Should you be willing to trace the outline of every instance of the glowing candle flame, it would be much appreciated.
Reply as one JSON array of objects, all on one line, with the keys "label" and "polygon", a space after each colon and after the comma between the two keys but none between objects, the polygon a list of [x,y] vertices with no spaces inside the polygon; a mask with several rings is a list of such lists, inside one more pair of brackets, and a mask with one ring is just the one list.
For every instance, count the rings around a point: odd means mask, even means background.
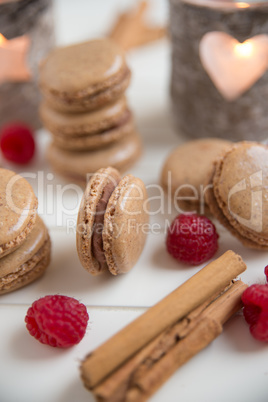
[{"label": "glowing candle flame", "polygon": [[26,56],[30,45],[30,41],[29,36],[25,35],[8,40],[0,32],[0,84],[4,82],[23,82],[29,80],[31,76],[27,63]]},{"label": "glowing candle flame", "polygon": [[7,40],[0,32],[0,46],[6,42]]},{"label": "glowing candle flame", "polygon": [[246,8],[250,7],[250,4],[242,2],[237,2],[239,3],[236,3],[237,8]]},{"label": "glowing candle flame", "polygon": [[253,50],[253,46],[251,42],[247,41],[243,42],[245,43],[238,43],[236,44],[234,49],[236,54],[240,56],[241,57],[250,57],[252,54]]}]

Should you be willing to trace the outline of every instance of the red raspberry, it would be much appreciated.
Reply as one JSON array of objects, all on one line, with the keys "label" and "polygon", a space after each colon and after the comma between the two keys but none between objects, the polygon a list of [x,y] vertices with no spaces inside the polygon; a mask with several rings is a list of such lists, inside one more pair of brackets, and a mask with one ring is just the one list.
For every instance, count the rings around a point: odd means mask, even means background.
[{"label": "red raspberry", "polygon": [[176,260],[193,265],[198,265],[210,259],[216,252],[218,248],[218,235],[215,227],[211,221],[207,217],[195,214],[181,214],[175,218],[168,230],[166,241],[167,250]]},{"label": "red raspberry", "polygon": [[89,317],[85,305],[81,304],[75,299],[67,296],[57,295],[48,295],[34,302],[28,310],[25,318],[26,326],[31,335],[33,336],[42,343],[55,347],[59,347],[66,348],[74,345],[80,342],[85,333]]},{"label": "red raspberry", "polygon": [[266,281],[268,282],[268,264],[265,268],[264,272],[266,277]]},{"label": "red raspberry", "polygon": [[20,164],[25,164],[29,162],[33,158],[35,150],[35,142],[31,130],[26,126],[22,124],[14,124],[3,127],[0,134],[0,147],[5,158],[10,161]]},{"label": "red raspberry", "polygon": [[243,313],[246,321],[250,326],[250,331],[253,337],[261,341],[268,342],[268,284],[254,284],[245,290],[242,296],[242,301],[244,305]]}]

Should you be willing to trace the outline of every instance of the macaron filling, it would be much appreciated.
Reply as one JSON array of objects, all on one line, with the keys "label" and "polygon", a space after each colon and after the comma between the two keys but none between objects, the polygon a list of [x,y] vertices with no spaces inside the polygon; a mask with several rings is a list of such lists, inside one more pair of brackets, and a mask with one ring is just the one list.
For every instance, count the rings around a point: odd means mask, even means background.
[{"label": "macaron filling", "polygon": [[130,111],[127,108],[122,114],[118,120],[117,121],[117,122],[112,125],[108,128],[101,130],[97,131],[94,133],[91,134],[100,134],[100,135],[104,134],[108,131],[118,128],[122,127],[124,125],[130,121],[132,115]]},{"label": "macaron filling", "polygon": [[79,91],[75,94],[71,94],[71,95],[66,92],[58,92],[52,89],[48,89],[41,84],[41,88],[45,97],[49,100],[52,97],[58,99],[62,103],[69,105],[77,105],[86,104],[91,101],[100,96],[104,96],[108,93],[113,91],[117,91],[121,85],[124,86],[124,83],[130,79],[130,70],[126,67],[122,72],[117,74],[111,81],[110,79],[110,85],[107,84],[107,87],[96,89],[96,91],[88,93],[87,89]]},{"label": "macaron filling", "polygon": [[113,180],[114,181],[109,181],[103,189],[101,197],[96,206],[95,218],[94,222],[92,240],[92,253],[94,257],[99,264],[99,270],[106,269],[107,265],[106,259],[103,246],[103,241],[102,234],[104,223],[104,216],[107,206],[109,200],[119,181]]},{"label": "macaron filling", "polygon": [[[119,127],[123,126],[125,124],[131,119],[131,115],[132,115],[129,109],[126,109],[122,114],[116,123],[111,126],[108,130],[116,128]],[[107,129],[105,130],[101,130],[100,133],[104,133]]]}]

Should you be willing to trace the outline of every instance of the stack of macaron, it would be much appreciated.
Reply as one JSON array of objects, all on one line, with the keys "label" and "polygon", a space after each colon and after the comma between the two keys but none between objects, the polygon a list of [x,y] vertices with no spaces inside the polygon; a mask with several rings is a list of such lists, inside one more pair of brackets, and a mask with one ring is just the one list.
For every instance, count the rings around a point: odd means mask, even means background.
[{"label": "stack of macaron", "polygon": [[47,267],[50,261],[51,244],[47,228],[42,220],[37,214],[37,208],[38,202],[31,186],[24,178],[11,171],[0,168],[0,214],[1,218],[0,225],[0,295],[17,289],[28,284],[41,276]]},{"label": "stack of macaron", "polygon": [[131,74],[125,60],[124,54],[118,46],[109,39],[99,39],[53,50],[42,63],[40,67],[40,88],[44,99],[40,109],[40,115],[44,125],[52,133],[53,141],[48,148],[47,157],[54,171],[60,174],[70,181],[85,185],[87,175],[94,172],[103,167],[112,166],[122,172],[128,169],[140,155],[142,150],[141,140],[135,129],[132,114],[128,107],[125,96],[125,92],[129,84]]}]

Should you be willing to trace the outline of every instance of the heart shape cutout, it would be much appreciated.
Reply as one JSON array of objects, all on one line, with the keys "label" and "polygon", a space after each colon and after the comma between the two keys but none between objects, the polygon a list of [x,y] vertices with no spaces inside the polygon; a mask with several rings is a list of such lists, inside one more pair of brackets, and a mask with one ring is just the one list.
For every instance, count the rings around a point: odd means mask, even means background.
[{"label": "heart shape cutout", "polygon": [[268,67],[268,35],[263,34],[255,36],[241,43],[231,36],[224,32],[213,31],[204,35],[199,44],[199,52],[201,63],[213,82],[215,86],[224,98],[229,101],[235,100],[251,87],[265,72]]}]

